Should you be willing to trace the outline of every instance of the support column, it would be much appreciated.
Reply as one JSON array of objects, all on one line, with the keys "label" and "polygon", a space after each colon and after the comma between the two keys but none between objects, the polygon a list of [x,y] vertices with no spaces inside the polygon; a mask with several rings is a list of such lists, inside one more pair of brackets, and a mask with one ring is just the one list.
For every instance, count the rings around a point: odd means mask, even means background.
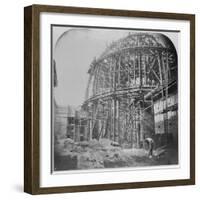
[{"label": "support column", "polygon": [[134,72],[133,70],[134,76],[134,86],[136,83],[136,63],[135,65],[136,61],[136,56],[134,54],[133,59],[133,68]]},{"label": "support column", "polygon": [[169,130],[168,115],[168,67],[169,69],[168,64],[168,53],[166,56],[166,64],[165,66],[164,59],[162,56],[162,61],[164,68],[163,66],[165,73],[165,106],[164,119],[165,131],[167,135],[167,143],[169,142],[168,139]]},{"label": "support column", "polygon": [[141,59],[142,57],[140,52],[138,55],[138,60],[139,74],[139,84],[141,88],[142,84],[142,67],[141,62],[142,64]]},{"label": "support column", "polygon": [[92,104],[90,108],[91,109],[91,113],[90,126],[90,132],[89,137],[91,141],[93,137],[93,133],[94,119],[94,105]]},{"label": "support column", "polygon": [[139,117],[140,119],[139,113],[140,115],[139,108],[137,108],[136,117],[136,124],[137,138],[136,136],[137,140],[137,148],[139,148],[140,144],[139,146],[140,142],[140,124]]},{"label": "support column", "polygon": [[92,120],[90,118],[89,123],[89,139],[88,137],[89,141],[92,140]]},{"label": "support column", "polygon": [[160,54],[159,53],[158,58],[159,72],[159,77],[160,75],[159,79],[160,77],[160,84],[163,88],[163,81],[162,70],[162,66],[160,58]]},{"label": "support column", "polygon": [[118,83],[119,87],[120,85],[121,80],[120,82],[121,79],[121,69],[120,58],[119,56],[118,63]]},{"label": "support column", "polygon": [[135,121],[134,117],[134,115],[133,111],[134,113],[133,109],[134,109],[132,105],[130,109],[131,123],[131,148],[133,148],[134,138],[134,131],[135,133],[134,126]]},{"label": "support column", "polygon": [[166,115],[165,117],[166,107],[166,102],[164,87],[165,86],[162,74],[162,70],[164,70],[163,61],[161,56],[163,55],[159,54],[158,57],[159,71],[160,75],[161,89],[162,98],[162,102],[163,108],[162,106],[163,112],[163,118],[164,122],[163,120],[164,130],[164,134],[167,134],[166,124],[165,119]]},{"label": "support column", "polygon": [[156,133],[155,132],[155,118],[154,105],[153,95],[151,93],[151,106],[152,110],[153,122],[153,135],[152,135],[153,137]]},{"label": "support column", "polygon": [[[133,137],[134,135],[133,140],[135,140],[137,143],[137,111],[135,105],[134,107],[134,126],[133,124],[134,130],[134,134]],[[132,146],[133,148],[133,145]]]},{"label": "support column", "polygon": [[115,142],[116,140],[116,98],[114,97],[112,101],[112,132],[113,138],[112,138]]},{"label": "support column", "polygon": [[142,111],[143,113],[142,109],[143,105],[142,107],[141,103],[140,101],[137,109],[137,115],[136,113],[137,117],[137,120],[136,118],[137,122],[137,128],[136,126],[137,130],[137,148],[140,148],[140,142],[142,137],[143,139],[142,126]]},{"label": "support column", "polygon": [[144,58],[144,83],[142,84],[146,85],[147,81],[146,70],[146,66],[147,56],[149,55],[145,55]]},{"label": "support column", "polygon": [[119,111],[120,105],[120,101],[121,100],[117,99],[116,104],[116,140],[119,144],[120,140],[120,109]]},{"label": "support column", "polygon": [[131,81],[130,76],[130,68],[129,63],[128,61],[127,67],[128,67],[127,71],[128,75],[128,88],[130,85],[130,79]]},{"label": "support column", "polygon": [[143,117],[144,104],[144,100],[142,99],[141,103],[140,101],[140,107],[139,114],[140,118],[139,116],[140,126],[140,141],[144,142],[144,138],[145,140],[144,135],[144,125],[143,127],[144,123],[143,125],[144,119],[143,120],[144,115]]},{"label": "support column", "polygon": [[111,127],[112,119],[111,121],[112,117],[112,107],[111,100],[108,100],[107,109],[108,109],[106,127],[105,132],[106,130],[106,136],[109,140],[111,137],[111,130],[112,132]]}]

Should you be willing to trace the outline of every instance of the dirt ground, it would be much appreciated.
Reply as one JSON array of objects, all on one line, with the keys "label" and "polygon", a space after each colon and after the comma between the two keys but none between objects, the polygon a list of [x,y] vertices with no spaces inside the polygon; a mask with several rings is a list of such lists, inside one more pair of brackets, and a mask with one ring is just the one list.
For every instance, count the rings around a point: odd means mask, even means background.
[{"label": "dirt ground", "polygon": [[79,142],[77,143],[70,139],[63,139],[59,140],[55,143],[54,166],[54,171],[67,170],[95,169],[106,168],[134,167],[154,166],[178,164],[178,153],[175,147],[171,146],[153,150],[155,155],[151,158],[148,157],[148,151],[143,149],[123,149],[116,144],[107,139],[102,139],[99,141],[95,140]]}]

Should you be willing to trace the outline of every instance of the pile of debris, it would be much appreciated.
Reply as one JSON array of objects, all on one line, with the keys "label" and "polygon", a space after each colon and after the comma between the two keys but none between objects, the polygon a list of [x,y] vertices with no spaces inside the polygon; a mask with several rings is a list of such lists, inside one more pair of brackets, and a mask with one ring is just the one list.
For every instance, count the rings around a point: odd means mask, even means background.
[{"label": "pile of debris", "polygon": [[[131,165],[133,161],[131,156],[126,154],[122,149],[117,142],[114,142],[107,139],[102,139],[98,140],[94,139],[90,141],[75,142],[71,139],[67,138],[69,139],[63,139],[58,142],[57,141],[56,150],[56,157],[61,159],[57,159],[57,164],[55,161],[55,168],[58,170],[63,170],[63,168],[68,169],[86,169],[105,168],[122,167],[126,166],[130,164]],[[64,160],[67,162],[63,163],[63,161]],[[61,165],[62,162],[62,167]]]},{"label": "pile of debris", "polygon": [[94,139],[90,141],[86,141],[76,142],[71,139],[67,138],[63,138],[56,141],[55,145],[54,158],[54,171],[65,170],[97,169],[104,168],[109,168],[132,167],[136,167],[149,166],[171,164],[176,164],[176,155],[173,150],[173,148],[169,148],[164,147],[155,149],[154,153],[152,158],[149,158],[148,154],[148,150],[132,148],[126,149],[122,148],[119,144],[108,139],[102,139],[98,140]]}]

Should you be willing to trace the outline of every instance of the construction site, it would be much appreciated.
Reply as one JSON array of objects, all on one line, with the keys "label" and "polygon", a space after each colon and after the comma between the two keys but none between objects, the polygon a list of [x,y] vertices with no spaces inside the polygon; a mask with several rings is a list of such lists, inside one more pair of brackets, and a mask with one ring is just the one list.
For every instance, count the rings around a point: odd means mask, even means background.
[{"label": "construction site", "polygon": [[[99,57],[95,57],[88,68],[89,79],[85,92],[85,98],[80,106],[75,108],[70,106],[64,108],[54,103],[54,155],[53,170],[58,171],[67,170],[132,167],[142,167],[178,164],[178,60],[176,48],[170,39],[163,34],[155,33],[138,32],[136,33],[130,33],[126,36],[109,44]],[[149,144],[147,139],[150,138],[153,144],[151,157],[149,157]],[[56,60],[54,63],[54,69],[56,69]]]}]

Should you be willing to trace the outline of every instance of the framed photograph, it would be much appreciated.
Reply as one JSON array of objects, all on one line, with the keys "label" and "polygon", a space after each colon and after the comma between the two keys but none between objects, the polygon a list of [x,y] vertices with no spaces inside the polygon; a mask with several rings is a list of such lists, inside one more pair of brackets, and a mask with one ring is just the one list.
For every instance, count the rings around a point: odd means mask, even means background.
[{"label": "framed photograph", "polygon": [[24,191],[33,194],[91,191],[132,188],[189,185],[195,184],[195,16],[191,14],[169,13],[71,7],[40,5],[32,5],[24,9],[24,90],[25,94],[24,107]]}]

